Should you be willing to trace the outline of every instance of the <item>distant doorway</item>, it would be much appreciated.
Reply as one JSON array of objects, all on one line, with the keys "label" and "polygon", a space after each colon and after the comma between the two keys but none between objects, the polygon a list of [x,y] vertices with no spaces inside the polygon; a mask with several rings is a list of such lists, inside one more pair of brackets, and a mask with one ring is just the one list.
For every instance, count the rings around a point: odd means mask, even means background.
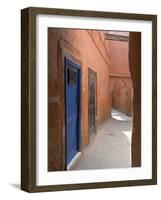
[{"label": "distant doorway", "polygon": [[97,85],[97,73],[92,70],[89,67],[88,70],[88,117],[89,123],[88,121],[89,131],[89,137],[91,140],[96,133],[96,114],[97,110],[95,109],[97,109],[96,105],[97,99],[96,91]]}]

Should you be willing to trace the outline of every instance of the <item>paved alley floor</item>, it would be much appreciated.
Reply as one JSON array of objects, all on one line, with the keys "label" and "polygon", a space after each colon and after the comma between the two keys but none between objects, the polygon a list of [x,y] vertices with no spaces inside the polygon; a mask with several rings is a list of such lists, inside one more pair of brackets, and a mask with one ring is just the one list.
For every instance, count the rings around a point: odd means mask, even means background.
[{"label": "paved alley floor", "polygon": [[109,119],[104,123],[97,129],[97,133],[96,135],[87,147],[83,151],[79,161],[78,161],[73,170],[99,169],[116,168],[126,168],[131,167],[131,146],[132,124],[132,118],[125,115],[121,113],[116,110],[112,109],[111,118]]}]

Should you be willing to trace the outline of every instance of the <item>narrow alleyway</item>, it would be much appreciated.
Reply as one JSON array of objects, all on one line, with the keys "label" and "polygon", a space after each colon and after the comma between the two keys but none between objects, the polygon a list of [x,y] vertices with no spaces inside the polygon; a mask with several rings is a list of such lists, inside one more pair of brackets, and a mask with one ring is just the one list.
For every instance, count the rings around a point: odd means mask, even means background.
[{"label": "narrow alleyway", "polygon": [[132,123],[132,118],[125,115],[121,113],[116,110],[112,109],[111,118],[109,119],[98,128],[97,133],[97,134],[88,146],[83,151],[80,159],[76,164],[73,170],[97,169],[118,168],[126,168],[131,167],[131,145]]}]

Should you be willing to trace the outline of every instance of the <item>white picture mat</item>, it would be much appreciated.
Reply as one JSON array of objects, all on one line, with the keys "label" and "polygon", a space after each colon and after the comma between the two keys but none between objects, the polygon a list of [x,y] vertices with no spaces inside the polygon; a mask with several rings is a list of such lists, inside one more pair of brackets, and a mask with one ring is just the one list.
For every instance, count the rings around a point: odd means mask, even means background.
[{"label": "white picture mat", "polygon": [[[82,17],[78,17],[46,15],[38,15],[36,21],[36,68],[37,72],[36,83],[36,100],[37,110],[36,114],[37,118],[36,125],[36,185],[50,185],[63,184],[82,183],[101,182],[131,180],[150,179],[152,178],[152,24],[150,21],[113,19],[103,19]],[[48,27],[87,29],[109,30],[130,31],[142,32],[141,43],[142,48],[141,51],[141,120],[141,167],[137,168],[130,168],[90,170],[67,171],[53,172],[48,172],[48,122],[48,98],[47,94],[48,88],[48,54],[47,56],[48,48],[47,33]]]}]

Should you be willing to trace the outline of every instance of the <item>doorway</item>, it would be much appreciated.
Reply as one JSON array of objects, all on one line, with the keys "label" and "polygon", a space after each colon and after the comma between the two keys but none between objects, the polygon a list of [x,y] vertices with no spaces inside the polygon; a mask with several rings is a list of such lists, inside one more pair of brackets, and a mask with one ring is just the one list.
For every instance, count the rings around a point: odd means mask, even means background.
[{"label": "doorway", "polygon": [[66,101],[65,100],[66,108],[66,114],[65,118],[66,124],[66,167],[70,163],[79,151],[80,147],[80,124],[81,120],[80,115],[80,100],[81,102],[80,95],[80,76],[81,74],[80,67],[81,66],[65,57],[65,75]]},{"label": "doorway", "polygon": [[88,69],[88,117],[89,123],[88,121],[89,131],[89,139],[91,140],[94,136],[96,133],[96,117],[97,109],[96,111],[97,107],[96,105],[97,99],[96,91],[97,85],[97,73],[91,69],[89,67]]}]

